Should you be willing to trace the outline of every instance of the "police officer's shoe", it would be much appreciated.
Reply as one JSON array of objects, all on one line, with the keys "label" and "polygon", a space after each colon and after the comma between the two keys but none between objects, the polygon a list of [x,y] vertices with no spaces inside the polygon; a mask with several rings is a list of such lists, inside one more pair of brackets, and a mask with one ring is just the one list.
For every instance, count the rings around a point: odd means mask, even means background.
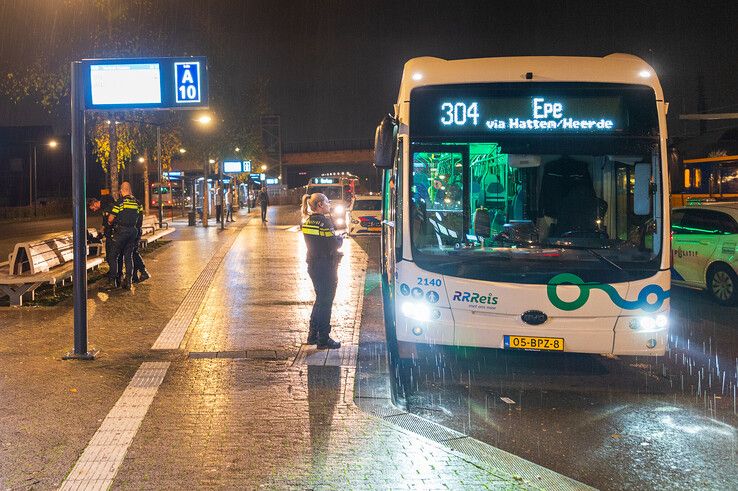
[{"label": "police officer's shoe", "polygon": [[121,288],[125,290],[131,290],[132,288],[132,282],[130,276],[125,276],[121,284]]},{"label": "police officer's shoe", "polygon": [[144,281],[150,278],[150,274],[145,270],[143,270],[143,271],[138,274],[140,275],[134,275],[133,279],[133,283],[139,283]]},{"label": "police officer's shoe", "polygon": [[317,346],[318,349],[336,349],[340,348],[341,344],[341,343],[334,340],[329,337],[327,340],[318,341]]},{"label": "police officer's shoe", "polygon": [[111,291],[119,288],[120,286],[120,282],[116,279],[112,280],[108,279],[104,285],[100,288],[104,291]]}]

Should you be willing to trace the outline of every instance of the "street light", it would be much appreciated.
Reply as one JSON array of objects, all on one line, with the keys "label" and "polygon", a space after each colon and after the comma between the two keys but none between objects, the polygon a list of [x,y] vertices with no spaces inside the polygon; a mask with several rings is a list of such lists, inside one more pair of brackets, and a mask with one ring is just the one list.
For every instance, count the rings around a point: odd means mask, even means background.
[{"label": "street light", "polygon": [[212,117],[208,114],[203,114],[199,116],[194,120],[201,124],[206,125],[210,124],[212,121]]},{"label": "street light", "polygon": [[[38,199],[37,186],[37,151],[38,143],[33,144],[33,177],[32,188],[29,193],[31,196],[31,201],[33,206],[34,216],[35,218],[37,215],[37,203]],[[48,146],[53,149],[57,147],[59,143],[53,139],[42,145]]]},{"label": "street light", "polygon": [[267,165],[263,164],[261,167],[262,172],[263,171],[266,171],[267,169]]},{"label": "street light", "polygon": [[145,158],[142,156],[138,158],[138,162],[140,163],[144,163],[145,162]]},{"label": "street light", "polygon": [[236,147],[235,150],[235,152],[238,152],[236,153],[240,152],[240,148],[238,147]]},{"label": "street light", "polygon": [[186,149],[184,148],[180,148],[179,151],[180,154],[184,154],[186,153]]}]

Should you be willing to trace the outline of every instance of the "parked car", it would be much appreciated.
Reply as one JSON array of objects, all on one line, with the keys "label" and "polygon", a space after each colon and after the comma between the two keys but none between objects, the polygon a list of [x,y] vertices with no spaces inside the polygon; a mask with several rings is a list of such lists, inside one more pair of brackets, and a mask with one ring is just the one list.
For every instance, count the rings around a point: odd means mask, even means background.
[{"label": "parked car", "polygon": [[378,195],[361,195],[355,197],[349,211],[349,235],[372,234],[381,232],[382,198]]},{"label": "parked car", "polygon": [[707,290],[716,301],[722,304],[736,304],[738,300],[738,203],[705,203],[699,206],[680,207],[672,209],[672,240],[673,258],[672,279],[675,284]]}]

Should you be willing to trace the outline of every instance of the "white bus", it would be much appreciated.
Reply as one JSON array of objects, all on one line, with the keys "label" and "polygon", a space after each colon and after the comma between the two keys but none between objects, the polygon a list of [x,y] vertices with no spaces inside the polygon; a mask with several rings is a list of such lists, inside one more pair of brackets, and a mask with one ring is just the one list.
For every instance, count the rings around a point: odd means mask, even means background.
[{"label": "white bus", "polygon": [[411,352],[419,343],[497,348],[625,355],[662,355],[667,347],[671,263],[668,209],[666,105],[655,71],[639,57],[615,53],[603,58],[567,57],[529,57],[447,60],[425,57],[407,61],[394,114],[384,118],[376,131],[375,166],[385,169],[382,250],[383,293],[388,336],[396,337],[401,354]]}]

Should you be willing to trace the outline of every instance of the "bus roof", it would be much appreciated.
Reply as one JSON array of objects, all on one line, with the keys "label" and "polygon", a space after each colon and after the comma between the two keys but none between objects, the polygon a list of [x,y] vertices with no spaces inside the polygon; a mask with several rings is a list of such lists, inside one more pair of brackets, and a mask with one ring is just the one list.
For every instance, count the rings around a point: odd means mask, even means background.
[{"label": "bus roof", "polygon": [[532,82],[588,82],[638,84],[652,87],[658,101],[663,101],[663,91],[653,68],[640,58],[628,54],[617,53],[602,57],[508,57],[447,60],[434,57],[421,57],[411,59],[405,63],[398,101],[400,104],[409,100],[413,88],[422,86],[464,83],[527,82],[526,73],[532,73]]}]

